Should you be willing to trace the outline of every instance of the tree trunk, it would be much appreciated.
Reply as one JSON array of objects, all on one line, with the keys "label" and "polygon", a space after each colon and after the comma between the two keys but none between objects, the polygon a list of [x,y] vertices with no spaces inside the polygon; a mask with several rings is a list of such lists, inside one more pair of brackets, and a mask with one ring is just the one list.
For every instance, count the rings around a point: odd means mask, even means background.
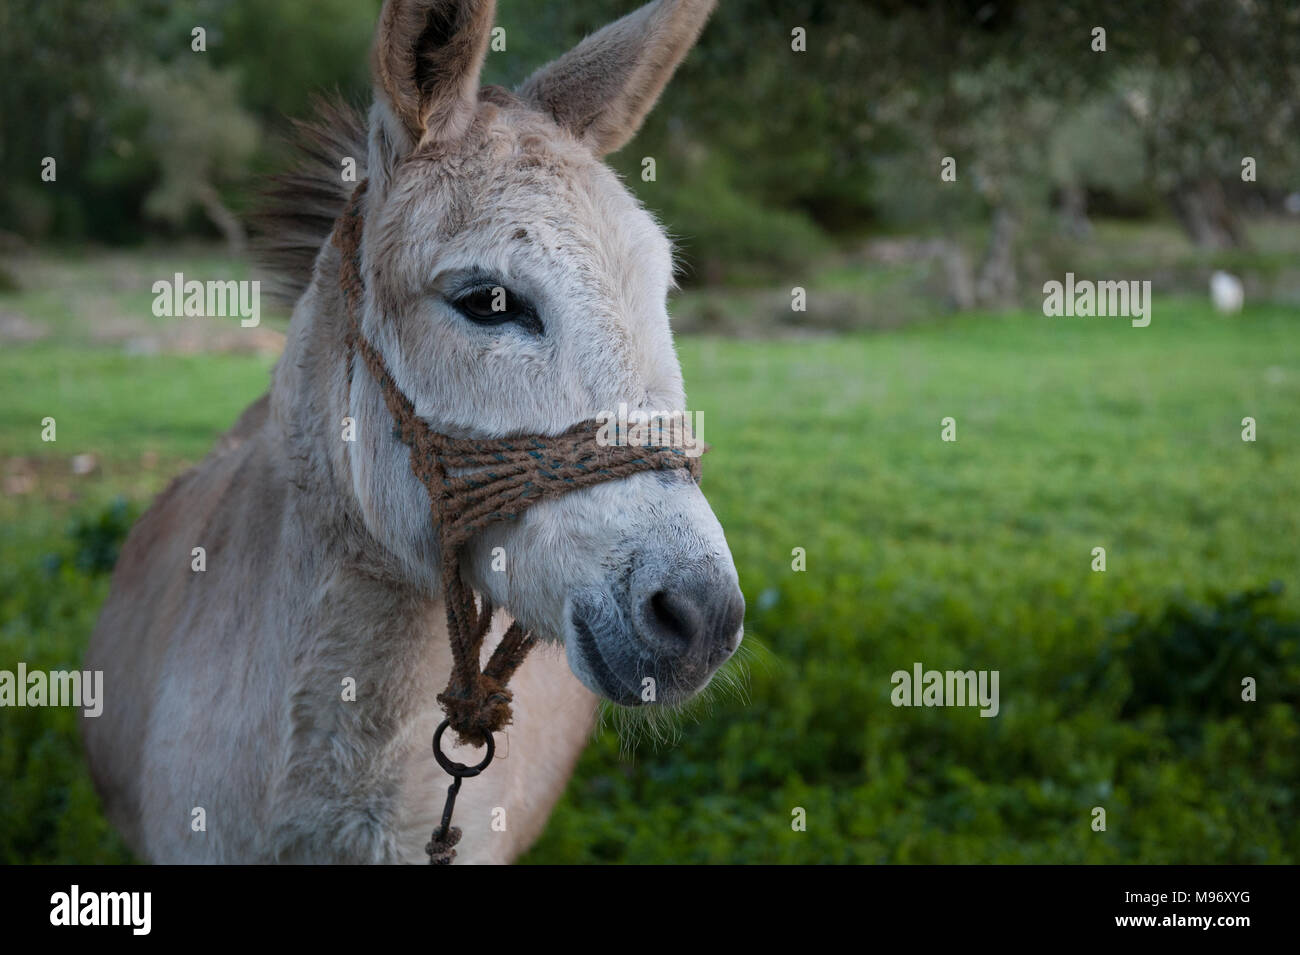
[{"label": "tree trunk", "polygon": [[1084,239],[1091,235],[1092,227],[1087,212],[1087,196],[1086,189],[1078,183],[1069,183],[1061,188],[1059,203],[1059,213],[1062,232],[1071,238]]},{"label": "tree trunk", "polygon": [[231,254],[236,257],[243,257],[247,244],[247,237],[244,229],[237,217],[222,203],[216,189],[210,183],[204,183],[198,187],[198,199],[208,217],[222,234],[226,241]]},{"label": "tree trunk", "polygon": [[977,305],[974,276],[966,254],[957,242],[944,241],[939,251],[943,266],[950,302],[956,309],[963,311],[971,309]]},{"label": "tree trunk", "polygon": [[1018,229],[1016,217],[1005,204],[994,209],[992,232],[984,260],[981,265],[977,281],[976,294],[981,304],[988,306],[1004,306],[1014,304],[1018,289],[1018,282],[1015,259],[1015,240]]},{"label": "tree trunk", "polygon": [[1202,248],[1211,249],[1243,248],[1246,244],[1245,237],[1240,221],[1229,204],[1220,181],[1209,178],[1182,182],[1170,195],[1170,202],[1184,230],[1193,243]]}]

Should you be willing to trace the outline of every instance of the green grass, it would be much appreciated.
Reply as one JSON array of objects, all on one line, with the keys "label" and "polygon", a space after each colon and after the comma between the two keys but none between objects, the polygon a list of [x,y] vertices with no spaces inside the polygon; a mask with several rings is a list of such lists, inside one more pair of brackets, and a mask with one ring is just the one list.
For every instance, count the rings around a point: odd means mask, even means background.
[{"label": "green grass", "polygon": [[[217,434],[229,427],[247,404],[268,387],[273,358],[218,354],[131,356],[116,350],[59,346],[43,342],[24,348],[12,348],[0,353],[0,373],[5,381],[6,426],[0,429],[0,457],[95,453],[110,464],[136,461],[146,451],[195,461],[209,451]],[[46,416],[56,419],[56,443],[43,442],[40,423]]]},{"label": "green grass", "polygon": [[[1198,305],[1161,298],[1146,330],[1117,319],[1048,319],[1034,313],[964,317],[896,332],[803,342],[684,341],[679,345],[693,408],[705,412],[705,491],[727,531],[747,600],[747,693],[716,695],[680,719],[674,744],[629,743],[606,730],[590,748],[530,862],[1300,862],[1295,784],[1300,777],[1300,585],[1295,576],[1300,531],[1300,313],[1263,305],[1226,320]],[[122,489],[140,507],[180,461],[196,459],[266,383],[267,361],[251,357],[127,358],[113,352],[42,344],[0,351],[6,414],[0,421],[0,455],[38,461],[41,490],[0,503],[0,667],[75,665],[107,586],[87,555],[103,530],[91,522]],[[80,762],[71,712],[45,709],[0,713],[0,861],[98,861],[126,857],[100,816]],[[998,669],[1002,712],[985,720],[973,709],[902,709],[890,705],[891,673],[919,661],[933,669]],[[94,449],[104,466],[86,479],[66,475],[67,458]],[[39,443],[39,417],[58,417],[58,445]],[[1243,676],[1258,680],[1258,703],[1240,702]],[[940,420],[955,417],[958,441],[940,441]],[[1242,442],[1240,420],[1255,417],[1259,440]],[[1094,546],[1106,547],[1107,572],[1090,571]],[[807,571],[791,571],[793,547],[806,549]],[[1095,806],[1107,810],[1107,831],[1090,829]],[[791,830],[794,808],[806,810],[807,831]],[[146,451],[162,463],[141,468]]]}]

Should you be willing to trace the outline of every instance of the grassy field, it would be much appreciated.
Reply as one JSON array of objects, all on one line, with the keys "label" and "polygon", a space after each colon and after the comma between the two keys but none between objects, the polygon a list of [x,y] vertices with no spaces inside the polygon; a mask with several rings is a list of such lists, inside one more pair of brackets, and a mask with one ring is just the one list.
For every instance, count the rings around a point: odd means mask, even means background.
[{"label": "grassy field", "polygon": [[[1161,298],[1145,330],[1118,319],[1048,319],[1036,313],[971,316],[880,334],[796,341],[684,340],[680,346],[692,407],[705,413],[705,490],[728,533],[748,604],[745,694],[713,696],[682,718],[670,741],[630,740],[607,728],[592,744],[530,862],[1300,862],[1300,718],[1300,581],[1295,580],[1300,526],[1300,312],[1263,305],[1226,320],[1193,303]],[[0,500],[0,668],[76,666],[106,589],[114,541],[171,474],[199,456],[267,382],[267,354],[129,354],[65,330],[58,337],[0,350],[5,414],[0,422],[6,493]],[[124,861],[128,855],[103,821],[80,759],[72,710],[0,710],[0,862]],[[894,708],[890,675],[919,661],[927,668],[1000,671],[1001,713],[986,720],[974,709]],[[57,418],[58,442],[40,442],[40,419]],[[94,454],[91,474],[72,474],[76,454]],[[1242,678],[1257,680],[1258,702],[1241,702]],[[956,419],[957,441],[940,441],[941,418]],[[1243,442],[1241,419],[1256,419],[1258,440]],[[792,571],[792,548],[806,549],[807,570]],[[1097,546],[1106,548],[1106,572],[1090,570]],[[1106,831],[1093,831],[1093,807],[1106,809]],[[794,809],[806,810],[806,832],[791,829]]]}]

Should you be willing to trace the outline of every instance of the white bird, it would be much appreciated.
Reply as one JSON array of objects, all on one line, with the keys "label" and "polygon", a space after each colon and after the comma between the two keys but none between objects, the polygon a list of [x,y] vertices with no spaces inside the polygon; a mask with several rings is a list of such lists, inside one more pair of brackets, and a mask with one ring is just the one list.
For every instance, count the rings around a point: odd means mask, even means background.
[{"label": "white bird", "polygon": [[1241,311],[1244,300],[1244,289],[1241,280],[1232,274],[1220,270],[1213,273],[1210,280],[1210,290],[1213,303],[1217,311],[1223,314],[1234,314]]}]

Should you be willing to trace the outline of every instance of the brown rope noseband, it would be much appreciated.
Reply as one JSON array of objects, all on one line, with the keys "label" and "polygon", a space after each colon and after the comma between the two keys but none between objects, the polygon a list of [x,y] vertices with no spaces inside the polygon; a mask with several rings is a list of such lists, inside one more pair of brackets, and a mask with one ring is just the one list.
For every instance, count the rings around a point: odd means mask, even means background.
[{"label": "brown rope noseband", "polygon": [[[447,688],[436,697],[447,717],[434,736],[434,752],[440,765],[455,778],[449,792],[440,828],[427,848],[431,863],[449,864],[461,832],[449,823],[461,779],[478,774],[491,762],[494,750],[492,734],[511,722],[509,680],[537,640],[514,621],[485,665],[480,669],[481,650],[495,609],[484,595],[480,608],[461,571],[461,555],[473,535],[490,524],[515,517],[539,501],[646,471],[683,469],[699,481],[700,459],[674,447],[638,447],[620,442],[599,444],[596,436],[601,424],[593,418],[554,436],[531,435],[496,439],[455,438],[433,431],[396,384],[377,349],[363,336],[360,323],[365,287],[361,269],[362,201],[368,181],[359,182],[336,226],[333,241],[341,254],[340,285],[348,317],[347,341],[349,382],[356,352],[379,385],[396,426],[394,436],[410,448],[411,469],[427,491],[441,551],[441,571],[453,665]],[[441,751],[441,736],[449,725],[463,744],[488,747],[486,758],[473,768],[450,760]]]}]

